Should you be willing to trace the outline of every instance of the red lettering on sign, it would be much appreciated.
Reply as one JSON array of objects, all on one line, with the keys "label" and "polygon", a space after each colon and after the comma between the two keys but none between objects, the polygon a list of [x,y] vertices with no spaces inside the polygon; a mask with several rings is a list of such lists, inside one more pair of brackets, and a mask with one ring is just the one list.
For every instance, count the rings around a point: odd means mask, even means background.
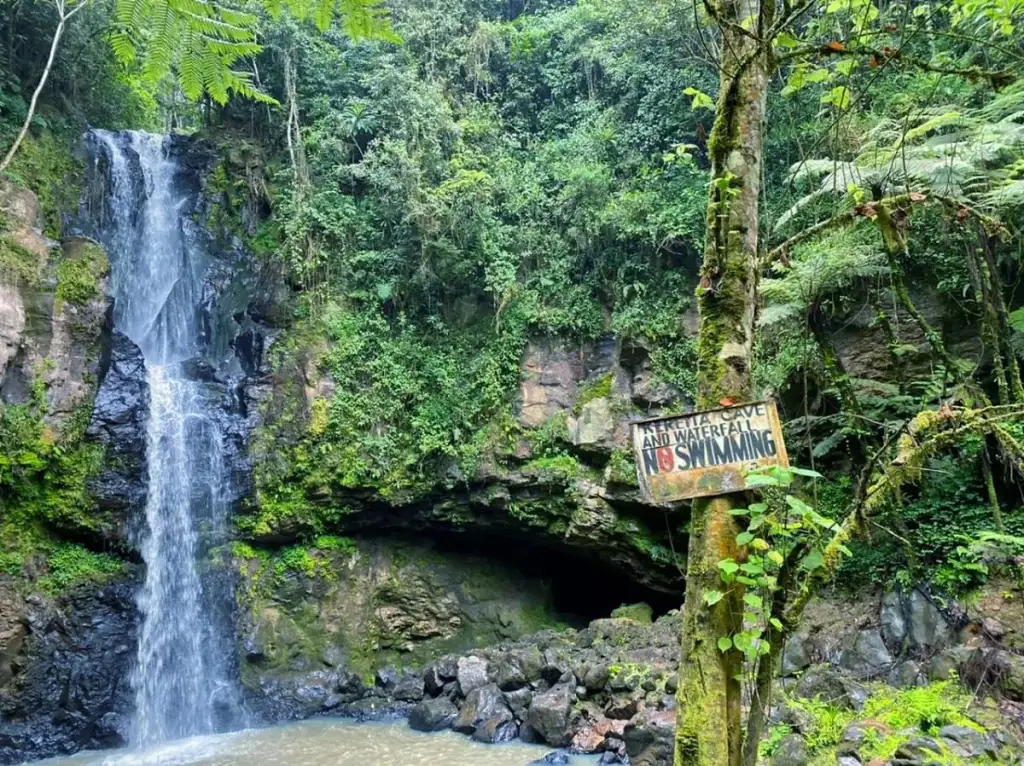
[{"label": "red lettering on sign", "polygon": [[659,447],[656,451],[658,462],[659,470],[663,472],[671,472],[674,468],[674,458],[672,450],[670,447]]}]

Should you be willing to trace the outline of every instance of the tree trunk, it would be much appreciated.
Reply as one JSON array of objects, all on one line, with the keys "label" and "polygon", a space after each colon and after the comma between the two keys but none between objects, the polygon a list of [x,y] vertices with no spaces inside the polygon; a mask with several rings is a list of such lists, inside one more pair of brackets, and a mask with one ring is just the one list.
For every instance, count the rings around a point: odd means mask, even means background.
[{"label": "tree trunk", "polygon": [[46,65],[32,96],[26,116],[21,128],[14,142],[0,163],[0,173],[6,170],[28,132],[29,128],[34,117],[40,95],[45,87],[54,62],[57,50],[68,20],[77,12],[87,4],[88,0],[83,0],[69,12],[65,13],[65,4],[63,0],[59,0],[56,4],[59,15],[59,22],[53,36]]},{"label": "tree trunk", "polygon": [[[756,21],[746,27],[759,37],[771,16],[758,0],[724,0],[709,7],[721,30],[720,90],[708,149],[712,164],[707,219],[706,245],[697,297],[700,316],[698,387],[698,407],[716,407],[725,396],[738,403],[751,400],[754,393],[750,370],[754,332],[758,252],[758,206],[761,187],[762,135],[769,71],[768,49],[740,26],[749,17]],[[741,496],[734,495],[694,501],[690,525],[675,751],[675,766],[738,766],[741,758],[741,653],[718,651],[717,640],[741,629],[742,589],[734,584],[725,598],[709,608],[702,602],[705,591],[723,589],[717,563],[724,558],[737,558],[736,534],[740,531],[729,511],[741,503]]]}]

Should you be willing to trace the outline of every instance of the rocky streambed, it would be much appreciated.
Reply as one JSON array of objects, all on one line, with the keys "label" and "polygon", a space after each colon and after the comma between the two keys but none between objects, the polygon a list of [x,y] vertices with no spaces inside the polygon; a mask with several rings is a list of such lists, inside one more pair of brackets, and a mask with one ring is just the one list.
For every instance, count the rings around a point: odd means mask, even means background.
[{"label": "rocky streambed", "polygon": [[[778,695],[772,702],[771,727],[763,752],[765,759],[782,766],[813,762],[912,764],[1011,761],[1021,754],[1020,726],[1024,719],[1024,660],[1014,649],[1024,637],[1021,607],[993,590],[967,607],[918,590],[850,601],[820,601],[811,607],[805,627],[786,646]],[[489,647],[443,657],[420,668],[381,668],[370,683],[349,671],[327,668],[293,676],[287,686],[279,678],[259,690],[300,715],[346,715],[365,719],[385,715],[406,715],[411,728],[426,732],[455,731],[487,744],[515,740],[544,744],[568,754],[590,754],[602,763],[667,764],[672,762],[680,616],[676,610],[651,622],[649,610],[640,605],[623,609],[580,630],[548,630]]]}]

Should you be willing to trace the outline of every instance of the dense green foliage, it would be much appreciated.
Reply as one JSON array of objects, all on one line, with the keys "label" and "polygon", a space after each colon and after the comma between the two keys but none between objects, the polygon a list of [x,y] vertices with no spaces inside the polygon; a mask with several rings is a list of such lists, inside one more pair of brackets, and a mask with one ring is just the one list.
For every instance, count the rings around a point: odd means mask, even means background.
[{"label": "dense green foliage", "polygon": [[[695,393],[694,299],[706,214],[707,148],[718,71],[705,43],[706,19],[672,3],[600,0],[521,2],[414,0],[366,8],[388,12],[394,34],[338,24],[325,31],[275,12],[222,20],[260,35],[259,52],[249,37],[227,40],[223,55],[259,75],[241,81],[262,87],[281,107],[243,101],[201,110],[182,101],[171,80],[145,86],[172,64],[189,98],[205,90],[218,102],[227,91],[168,51],[194,29],[151,29],[131,39],[125,2],[91,6],[68,32],[31,136],[7,174],[40,194],[48,233],[59,234],[60,213],[74,203],[74,164],[65,146],[81,126],[202,128],[226,158],[207,186],[221,200],[213,229],[245,240],[292,290],[274,353],[275,379],[285,395],[257,440],[257,498],[241,526],[264,534],[287,520],[311,535],[324,534],[351,508],[324,500],[341,490],[369,489],[395,503],[506,465],[523,438],[533,447],[522,467],[564,489],[568,509],[575,480],[600,474],[626,487],[634,483],[631,456],[619,448],[609,459],[577,454],[568,443],[564,419],[527,430],[512,416],[522,356],[530,340],[553,338],[579,348],[608,336],[647,349],[656,380],[675,386],[680,407]],[[800,36],[821,46],[871,28],[879,52],[898,43],[902,57],[856,56],[802,49],[795,39],[780,37],[781,77],[772,85],[765,156],[764,273],[755,374],[760,387],[783,404],[791,455],[836,480],[812,487],[822,513],[839,519],[854,487],[849,473],[922,407],[998,402],[1012,393],[1021,333],[993,320],[988,294],[999,292],[1010,317],[1019,269],[1023,88],[1011,80],[1022,53],[1013,37],[1013,13],[960,3],[903,18],[906,8],[834,3],[809,14]],[[844,572],[851,585],[901,573],[954,589],[970,588],[986,575],[973,540],[996,525],[994,502],[1006,533],[1021,532],[1013,455],[992,440],[963,443],[881,517]],[[52,22],[43,6],[28,3],[2,19],[8,40],[0,135],[12,136],[41,63],[40,43]],[[896,237],[880,224],[875,206],[882,196],[914,193]],[[125,67],[113,63],[101,31],[115,29],[125,63],[134,47],[141,58]],[[17,272],[26,259],[14,244],[0,239],[0,269]],[[602,378],[579,393],[574,414],[611,385]],[[66,299],[87,297],[89,285],[69,272]],[[328,10],[351,13],[355,5],[308,8],[325,28]],[[809,225],[834,220],[819,236],[800,236]],[[921,328],[901,296],[937,327]],[[517,508],[525,522],[540,524],[536,509]],[[352,42],[367,31],[390,39]],[[329,380],[307,400],[306,384]],[[981,468],[991,465],[992,491]]]}]

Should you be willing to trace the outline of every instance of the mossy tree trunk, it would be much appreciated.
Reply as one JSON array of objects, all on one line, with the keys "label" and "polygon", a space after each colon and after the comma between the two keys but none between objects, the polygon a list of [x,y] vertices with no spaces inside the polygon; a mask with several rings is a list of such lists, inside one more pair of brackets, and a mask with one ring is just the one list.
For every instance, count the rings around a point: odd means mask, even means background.
[{"label": "mossy tree trunk", "polygon": [[[717,407],[724,399],[739,403],[754,398],[751,367],[755,323],[763,130],[770,63],[765,39],[772,14],[769,0],[722,0],[707,6],[721,30],[720,88],[709,146],[711,177],[706,224],[706,244],[697,296],[700,315],[698,389],[698,407]],[[675,752],[676,766],[738,766],[741,758],[741,653],[719,651],[717,641],[741,630],[742,594],[740,587],[731,587],[727,596],[709,608],[703,603],[704,592],[721,589],[718,561],[739,557],[735,537],[740,531],[730,511],[743,501],[737,494],[695,501],[691,512]]]}]

